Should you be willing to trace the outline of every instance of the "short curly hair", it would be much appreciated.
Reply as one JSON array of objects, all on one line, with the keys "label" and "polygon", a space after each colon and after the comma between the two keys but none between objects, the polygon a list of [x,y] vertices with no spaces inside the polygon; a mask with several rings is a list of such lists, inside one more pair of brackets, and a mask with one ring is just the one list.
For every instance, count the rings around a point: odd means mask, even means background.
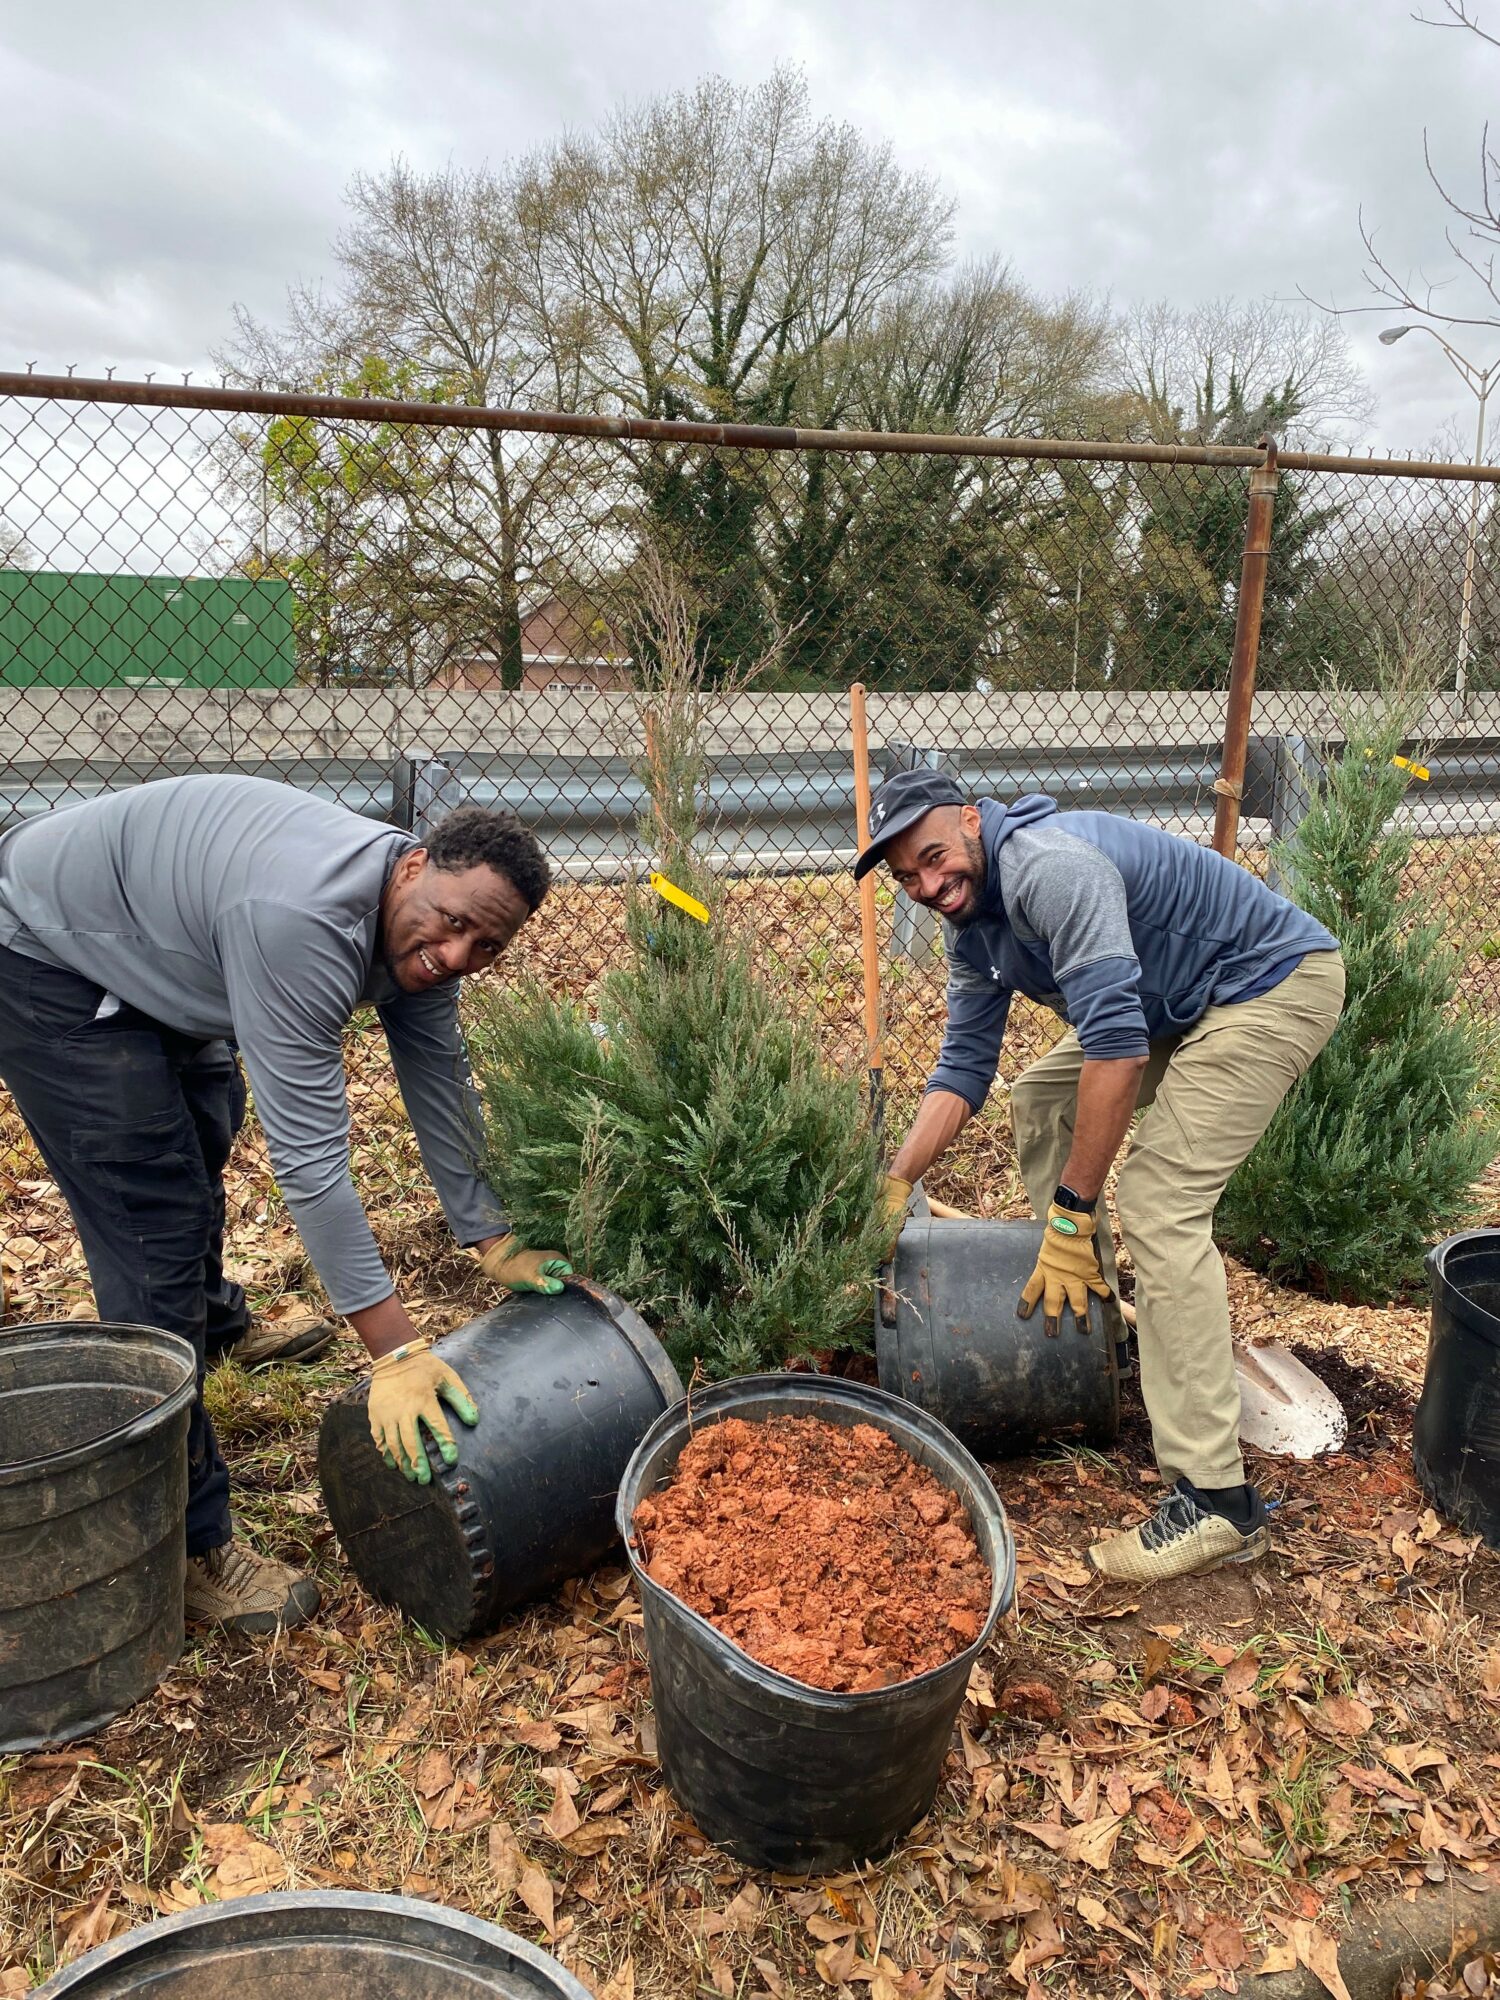
[{"label": "short curly hair", "polygon": [[536,838],[509,808],[490,809],[469,805],[454,809],[435,826],[424,842],[430,864],[449,873],[484,865],[507,879],[534,914],[544,900],[551,883],[551,869]]}]

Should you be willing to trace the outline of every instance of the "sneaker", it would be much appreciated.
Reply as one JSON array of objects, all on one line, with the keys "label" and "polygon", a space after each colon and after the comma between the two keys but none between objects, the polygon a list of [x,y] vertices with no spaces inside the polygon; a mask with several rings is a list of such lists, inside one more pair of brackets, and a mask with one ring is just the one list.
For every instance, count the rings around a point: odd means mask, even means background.
[{"label": "sneaker", "polygon": [[1162,1497],[1154,1516],[1131,1530],[1112,1534],[1088,1550],[1088,1560],[1096,1571],[1112,1580],[1140,1584],[1211,1571],[1227,1563],[1252,1561],[1266,1553],[1270,1545],[1265,1505],[1254,1487],[1247,1488],[1253,1504],[1250,1524],[1244,1531],[1224,1515],[1210,1510],[1189,1482],[1181,1481]]},{"label": "sneaker", "polygon": [[245,1370],[260,1370],[277,1363],[303,1364],[311,1361],[326,1350],[335,1338],[337,1329],[329,1320],[313,1316],[262,1323],[254,1319],[240,1338],[220,1351],[218,1358],[231,1358]]},{"label": "sneaker", "polygon": [[230,1542],[187,1561],[185,1614],[188,1621],[214,1623],[235,1631],[258,1635],[302,1625],[318,1610],[321,1592],[312,1579],[240,1542]]}]

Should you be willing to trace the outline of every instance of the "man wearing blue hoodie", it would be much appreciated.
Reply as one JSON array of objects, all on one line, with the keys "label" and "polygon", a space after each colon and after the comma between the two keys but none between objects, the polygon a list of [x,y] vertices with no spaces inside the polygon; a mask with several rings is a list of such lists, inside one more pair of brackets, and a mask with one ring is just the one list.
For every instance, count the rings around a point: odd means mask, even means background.
[{"label": "man wearing blue hoodie", "polygon": [[1104,1182],[1137,1112],[1143,1112],[1116,1182],[1117,1219],[1134,1264],[1141,1379],[1164,1495],[1153,1517],[1090,1548],[1091,1565],[1113,1579],[1143,1583],[1257,1558],[1269,1546],[1264,1502],[1244,1476],[1224,1265],[1211,1237],[1214,1210],[1228,1180],[1333,1031],[1343,1005],[1344,971],[1336,940],[1324,927],[1243,869],[1189,840],[1105,811],[1063,811],[1042,795],[970,804],[949,776],[924,768],[892,775],[874,796],[858,878],[884,859],[905,894],[942,917],[949,967],[946,1037],[914,1123],[892,1161],[886,1191],[895,1229],[914,1185],[983,1105],[995,1078],[1012,994],[1022,993],[1054,1009],[1069,1026],[1057,1046],[1015,1079],[1010,1100],[1020,1171],[1035,1212],[1047,1219],[1040,1255],[1017,1308],[1025,1317],[1042,1301],[1047,1334],[1058,1335],[1065,1304],[1082,1322],[1090,1293],[1111,1298],[1115,1263],[1108,1219],[1099,1213]]}]

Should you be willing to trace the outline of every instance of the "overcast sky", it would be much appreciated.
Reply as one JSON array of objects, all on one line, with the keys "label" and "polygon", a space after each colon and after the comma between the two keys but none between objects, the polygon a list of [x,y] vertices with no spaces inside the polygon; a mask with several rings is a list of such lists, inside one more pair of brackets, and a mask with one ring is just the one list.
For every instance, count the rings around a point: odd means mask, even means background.
[{"label": "overcast sky", "polygon": [[[1500,93],[1500,50],[1413,23],[1410,0],[962,0],[633,0],[272,0],[218,7],[167,0],[62,0],[48,9],[5,0],[0,22],[0,365],[84,372],[201,369],[226,333],[234,300],[274,321],[288,282],[327,274],[347,179],[403,153],[421,168],[496,160],[599,119],[616,100],[687,85],[711,70],[749,84],[786,58],[805,66],[815,110],[891,139],[903,164],[931,171],[957,200],[960,250],[1003,255],[1032,287],[1193,302],[1217,295],[1295,300],[1299,289],[1365,304],[1356,216],[1362,204],[1395,263],[1443,275],[1443,212],[1422,171],[1422,127],[1455,185],[1473,190],[1480,128]],[[1466,454],[1474,407],[1430,340],[1374,343],[1389,314],[1350,323],[1379,407],[1368,443],[1401,451],[1424,447],[1445,426]],[[1478,362],[1500,358],[1500,330],[1458,336]],[[1477,0],[1482,20],[1500,32],[1500,0]]]}]

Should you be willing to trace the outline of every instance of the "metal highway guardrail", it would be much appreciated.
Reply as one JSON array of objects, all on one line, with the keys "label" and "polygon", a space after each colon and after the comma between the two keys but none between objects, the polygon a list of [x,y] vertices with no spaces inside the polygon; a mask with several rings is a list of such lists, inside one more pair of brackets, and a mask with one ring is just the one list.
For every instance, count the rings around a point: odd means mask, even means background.
[{"label": "metal highway guardrail", "polygon": [[[435,759],[267,758],[205,764],[173,759],[15,762],[0,766],[0,829],[135,784],[195,772],[233,772],[271,777],[390,824],[419,829],[458,802],[510,806],[530,826],[560,869],[577,880],[607,880],[629,871],[643,853],[637,827],[647,797],[627,758],[457,754]],[[713,762],[706,793],[707,848],[718,865],[736,872],[831,872],[848,865],[855,851],[852,765],[827,752],[728,755]],[[887,768],[915,761],[941,763],[974,795],[1050,794],[1064,807],[1098,807],[1202,835],[1212,823],[1218,743],[1158,753],[1146,749],[953,752],[892,745],[876,756]],[[1437,744],[1425,754],[1429,780],[1415,786],[1405,817],[1424,838],[1500,832],[1500,741]],[[1290,833],[1315,781],[1316,764],[1299,738],[1259,738],[1252,745],[1241,834],[1251,841]]]}]

